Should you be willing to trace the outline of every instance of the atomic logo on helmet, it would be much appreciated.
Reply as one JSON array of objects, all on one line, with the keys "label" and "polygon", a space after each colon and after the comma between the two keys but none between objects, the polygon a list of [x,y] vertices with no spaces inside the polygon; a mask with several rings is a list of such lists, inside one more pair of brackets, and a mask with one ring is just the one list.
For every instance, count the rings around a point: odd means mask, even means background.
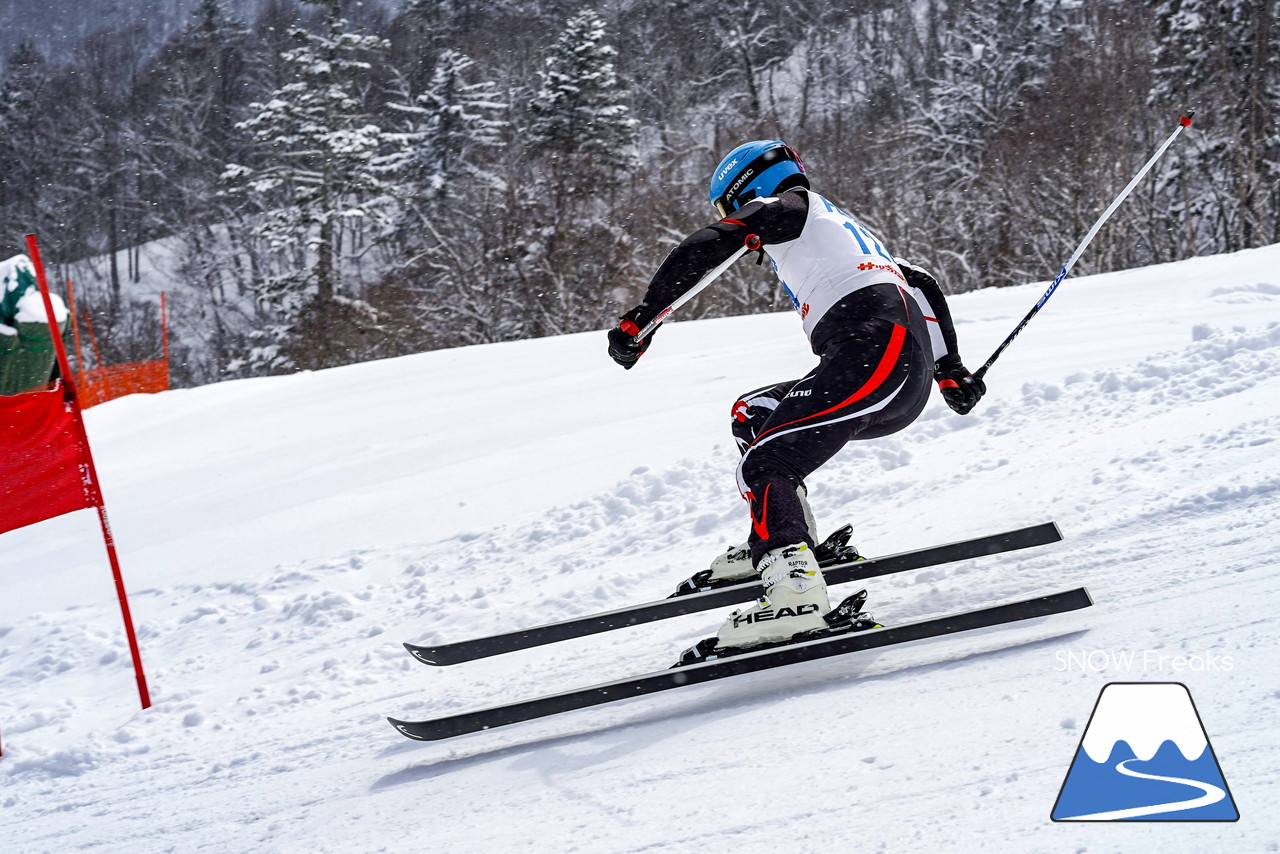
[{"label": "atomic logo on helmet", "polygon": [[772,196],[794,187],[809,187],[804,165],[794,150],[780,140],[757,140],[740,145],[728,154],[717,167],[709,188],[709,199],[724,217],[753,199]]}]

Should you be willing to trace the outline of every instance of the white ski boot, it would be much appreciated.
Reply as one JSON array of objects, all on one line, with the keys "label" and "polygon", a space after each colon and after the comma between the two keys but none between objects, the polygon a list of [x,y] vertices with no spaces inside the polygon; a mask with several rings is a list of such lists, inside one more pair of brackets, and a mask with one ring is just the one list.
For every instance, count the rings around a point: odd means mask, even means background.
[{"label": "white ski boot", "polygon": [[738,546],[729,547],[727,551],[716,557],[709,568],[701,571],[680,583],[672,597],[697,593],[716,588],[734,585],[746,581],[759,578],[751,563],[749,547],[746,543]]},{"label": "white ski boot", "polygon": [[799,633],[827,627],[824,616],[831,610],[825,580],[811,549],[804,543],[774,549],[764,556],[759,567],[765,587],[765,595],[751,606],[733,612],[717,632],[717,646],[741,648],[790,639]]},{"label": "white ski boot", "polygon": [[[751,562],[749,541],[730,547],[714,559],[707,570],[703,570],[678,585],[674,596],[684,595],[736,584],[757,578],[759,574]],[[817,526],[807,500],[807,489],[803,486],[796,488],[801,502],[809,535],[817,541]],[[827,539],[834,540],[843,533],[843,539],[829,545],[834,549],[844,548],[852,529],[847,526]],[[858,558],[855,550],[849,548],[842,552],[833,552],[832,557]],[[829,542],[824,542],[820,548],[828,546]]]},{"label": "white ski boot", "polygon": [[709,574],[706,578],[708,585],[713,587],[736,583],[757,577],[757,573],[752,565],[749,546],[746,542],[737,546],[731,547],[713,560],[709,568]]},{"label": "white ski boot", "polygon": [[[757,577],[760,573],[752,566],[749,543],[743,543],[728,550],[714,559],[710,567],[710,574],[707,578],[708,586],[714,587],[737,583]],[[806,526],[810,536],[817,540],[817,525],[807,500],[807,489],[803,486],[796,488],[803,509]]]}]

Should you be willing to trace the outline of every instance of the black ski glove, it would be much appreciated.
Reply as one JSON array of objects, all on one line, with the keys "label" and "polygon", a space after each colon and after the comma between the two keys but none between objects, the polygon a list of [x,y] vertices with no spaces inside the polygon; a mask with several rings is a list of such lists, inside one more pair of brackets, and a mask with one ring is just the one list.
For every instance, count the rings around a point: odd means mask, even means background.
[{"label": "black ski glove", "polygon": [[644,339],[637,343],[633,337],[640,332],[642,327],[638,320],[641,314],[641,307],[636,307],[621,318],[619,324],[608,332],[609,345],[608,352],[612,359],[627,370],[633,367],[647,349],[656,331],[652,332]]},{"label": "black ski glove", "polygon": [[985,383],[981,378],[975,377],[964,367],[959,356],[955,354],[948,354],[937,360],[935,367],[935,377],[945,401],[958,414],[967,414],[975,407],[986,391]]}]

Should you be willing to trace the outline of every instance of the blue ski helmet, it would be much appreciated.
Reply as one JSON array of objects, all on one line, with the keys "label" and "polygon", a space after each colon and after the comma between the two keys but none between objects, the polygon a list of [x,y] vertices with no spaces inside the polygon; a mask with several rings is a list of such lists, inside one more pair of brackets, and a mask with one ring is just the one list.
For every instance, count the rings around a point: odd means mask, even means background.
[{"label": "blue ski helmet", "polygon": [[794,150],[780,140],[757,140],[738,146],[724,158],[714,172],[709,189],[710,201],[725,217],[754,198],[771,196],[796,186],[808,188],[809,184],[803,164]]}]

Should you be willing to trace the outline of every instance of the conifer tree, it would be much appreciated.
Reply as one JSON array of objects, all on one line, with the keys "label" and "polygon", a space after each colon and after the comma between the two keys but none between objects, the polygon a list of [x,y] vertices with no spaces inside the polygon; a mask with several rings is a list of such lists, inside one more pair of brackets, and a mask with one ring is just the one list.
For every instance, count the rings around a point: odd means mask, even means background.
[{"label": "conifer tree", "polygon": [[449,185],[464,176],[484,178],[480,159],[498,145],[507,122],[502,117],[507,108],[494,81],[474,80],[474,61],[457,51],[446,49],[440,55],[426,90],[416,97],[410,97],[403,89],[388,107],[406,118],[407,130],[387,135],[396,145],[395,151],[381,161],[386,168],[404,177],[413,196],[442,199]]},{"label": "conifer tree", "polygon": [[0,87],[0,216],[4,231],[0,239],[0,251],[11,255],[21,243],[22,235],[38,229],[44,224],[41,209],[41,186],[51,171],[46,142],[49,131],[40,100],[46,85],[48,73],[43,55],[29,42],[21,43],[8,59],[7,72]]},{"label": "conifer tree", "polygon": [[286,319],[295,318],[310,301],[329,302],[342,293],[340,258],[344,229],[363,228],[366,222],[384,223],[389,189],[374,164],[386,140],[386,133],[373,121],[362,104],[357,83],[371,68],[368,56],[387,47],[383,39],[351,32],[341,14],[341,0],[304,0],[326,8],[322,31],[315,33],[299,28],[291,33],[298,46],[282,55],[294,78],[274,92],[269,100],[250,105],[255,115],[238,125],[256,140],[254,156],[247,163],[227,165],[223,178],[261,214],[259,233],[271,248],[290,259],[288,268],[261,283],[261,297],[279,308]]},{"label": "conifer tree", "polygon": [[533,100],[530,139],[533,146],[567,168],[557,170],[569,193],[616,183],[637,166],[637,121],[633,118],[615,67],[616,50],[605,41],[605,23],[595,11],[586,10],[569,19],[545,62],[539,89]]}]

